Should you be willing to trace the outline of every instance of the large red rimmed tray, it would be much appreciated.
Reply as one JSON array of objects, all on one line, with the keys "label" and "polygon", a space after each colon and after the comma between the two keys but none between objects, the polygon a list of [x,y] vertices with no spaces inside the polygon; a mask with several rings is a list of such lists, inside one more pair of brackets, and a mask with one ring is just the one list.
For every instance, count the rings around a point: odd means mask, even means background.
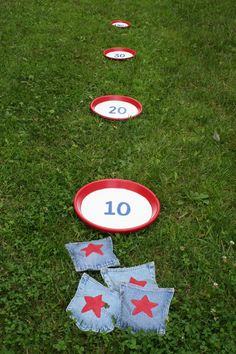
[{"label": "large red rimmed tray", "polygon": [[142,104],[135,99],[127,96],[113,95],[108,95],[106,96],[102,96],[97,98],[93,100],[90,106],[91,110],[96,114],[104,118],[111,120],[125,120],[136,117],[141,114],[142,110]]},{"label": "large red rimmed tray", "polygon": [[103,232],[120,233],[127,233],[134,232],[146,228],[156,220],[160,212],[160,203],[158,199],[152,191],[146,187],[138,183],[129,180],[117,179],[105,179],[92,182],[82,187],[76,194],[74,200],[74,209],[81,220],[91,227],[99,230]]},{"label": "large red rimmed tray", "polygon": [[112,47],[114,48],[109,48],[103,51],[103,54],[106,58],[114,60],[126,60],[134,58],[137,54],[135,50],[129,48],[121,47]]},{"label": "large red rimmed tray", "polygon": [[127,28],[131,26],[131,23],[129,21],[121,20],[114,20],[111,22],[112,26],[113,26],[124,29],[125,28]]}]

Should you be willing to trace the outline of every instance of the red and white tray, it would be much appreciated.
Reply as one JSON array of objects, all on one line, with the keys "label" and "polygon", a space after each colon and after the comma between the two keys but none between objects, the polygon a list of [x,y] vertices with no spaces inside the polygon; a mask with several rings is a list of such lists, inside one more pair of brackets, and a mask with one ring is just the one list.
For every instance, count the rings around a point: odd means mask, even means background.
[{"label": "red and white tray", "polygon": [[90,106],[91,110],[96,114],[104,118],[112,120],[125,120],[136,117],[141,114],[142,110],[142,104],[135,99],[127,96],[113,95],[108,95],[106,96],[102,96],[97,98],[93,100]]},{"label": "red and white tray", "polygon": [[117,179],[105,179],[95,181],[84,186],[76,193],[74,200],[74,209],[81,220],[91,227],[99,230],[103,232],[124,233],[136,232],[147,227],[155,221],[160,212],[160,203],[158,199],[152,191],[146,187],[138,183],[129,180]]},{"label": "red and white tray", "polygon": [[125,28],[127,28],[131,26],[131,23],[129,21],[119,20],[114,20],[111,22],[112,26],[113,26],[124,29]]},{"label": "red and white tray", "polygon": [[137,54],[135,50],[128,48],[119,47],[115,47],[113,48],[109,48],[103,51],[103,54],[106,58],[116,60],[125,60],[130,59],[136,56]]}]

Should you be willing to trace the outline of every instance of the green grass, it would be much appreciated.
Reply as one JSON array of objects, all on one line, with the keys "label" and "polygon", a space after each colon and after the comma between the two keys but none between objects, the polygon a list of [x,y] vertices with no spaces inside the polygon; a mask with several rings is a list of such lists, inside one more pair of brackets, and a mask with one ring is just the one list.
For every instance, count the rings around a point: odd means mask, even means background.
[{"label": "green grass", "polygon": [[[236,284],[234,246],[229,241],[234,240],[234,163],[235,141],[234,126],[236,94],[235,88],[236,54],[235,28],[236,22],[236,4],[234,0],[150,0],[136,1],[40,0],[2,0],[0,6],[1,28],[0,32],[1,46],[0,86],[1,90],[1,179],[1,293],[2,341],[0,354],[102,353],[182,353],[233,353],[235,349],[235,288]],[[127,331],[116,330],[106,335],[82,332],[71,322],[65,310],[76,289],[81,274],[76,272],[64,246],[64,243],[102,238],[106,235],[87,228],[76,216],[72,206],[73,197],[78,189],[85,184],[100,178],[122,178],[134,180],[150,188],[160,198],[162,209],[159,219],[148,229],[131,235],[113,235],[114,250],[123,266],[131,266],[154,260],[157,268],[157,280],[161,287],[174,287],[176,291],[170,310],[167,333],[164,337],[141,333],[133,335]],[[125,94],[137,99],[143,103],[143,113],[139,118],[125,122],[111,122],[92,115],[89,109],[90,101],[104,94]],[[138,51],[137,59],[121,63],[103,59],[102,50],[114,46],[128,46]],[[110,21],[117,18],[129,19],[133,25],[129,30],[120,30],[110,26]],[[90,273],[101,281],[99,274]]]}]

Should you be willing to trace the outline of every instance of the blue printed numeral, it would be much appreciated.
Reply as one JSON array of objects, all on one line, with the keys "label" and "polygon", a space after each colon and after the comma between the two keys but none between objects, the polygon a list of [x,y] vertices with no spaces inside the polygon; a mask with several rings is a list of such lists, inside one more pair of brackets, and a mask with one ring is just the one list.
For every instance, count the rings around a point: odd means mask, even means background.
[{"label": "blue printed numeral", "polygon": [[121,53],[117,53],[116,52],[115,57],[119,58],[119,57],[123,58],[121,57],[125,57],[125,54]]},{"label": "blue printed numeral", "polygon": [[[117,209],[117,214],[121,216],[128,216],[126,215],[130,214],[131,209],[129,204],[125,202],[122,202],[118,204]],[[108,205],[108,211],[103,214],[106,215],[116,215],[116,213],[112,211],[113,209],[112,205],[112,201],[109,201],[105,203]]]},{"label": "blue printed numeral", "polygon": [[117,113],[121,114],[125,114],[127,111],[128,110],[124,107],[118,107],[118,108],[115,106],[111,106],[108,108],[112,110],[108,112],[111,114],[117,114]]}]

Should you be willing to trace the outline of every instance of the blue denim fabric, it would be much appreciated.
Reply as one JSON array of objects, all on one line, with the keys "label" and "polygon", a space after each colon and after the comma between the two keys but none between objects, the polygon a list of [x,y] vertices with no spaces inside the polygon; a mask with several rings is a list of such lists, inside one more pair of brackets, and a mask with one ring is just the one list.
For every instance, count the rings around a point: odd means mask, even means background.
[{"label": "blue denim fabric", "polygon": [[[85,273],[84,273],[81,278],[75,295],[68,306],[66,310],[70,312],[70,316],[76,321],[76,325],[83,331],[106,332],[111,332],[114,328],[113,318],[117,319],[120,312],[120,294],[107,288]],[[99,306],[100,308],[99,313],[96,314],[88,305],[88,299],[93,302],[97,297],[103,304],[103,306]]]},{"label": "blue denim fabric", "polygon": [[145,264],[127,268],[112,268],[114,269],[102,268],[101,270],[101,274],[104,280],[109,287],[114,290],[119,291],[121,283],[132,283],[145,289],[149,289],[158,288],[155,278],[155,265],[153,261],[149,263]]},{"label": "blue denim fabric", "polygon": [[[124,328],[131,327],[134,332],[141,330],[148,331],[154,331],[160,334],[165,334],[165,324],[168,314],[170,305],[174,292],[174,288],[160,288],[153,290],[146,290],[142,288],[128,284],[123,283],[120,288],[121,302],[121,313],[117,322],[117,327]],[[148,313],[142,312],[144,311],[139,311],[141,302],[148,303],[147,308]]]},{"label": "blue denim fabric", "polygon": [[[77,271],[82,271],[90,269],[91,270],[99,270],[103,267],[107,267],[120,265],[119,261],[113,252],[113,248],[112,241],[111,237],[98,240],[94,240],[86,242],[69,243],[65,245],[71,257],[76,270]],[[91,247],[96,247],[96,252],[90,252]]]}]

